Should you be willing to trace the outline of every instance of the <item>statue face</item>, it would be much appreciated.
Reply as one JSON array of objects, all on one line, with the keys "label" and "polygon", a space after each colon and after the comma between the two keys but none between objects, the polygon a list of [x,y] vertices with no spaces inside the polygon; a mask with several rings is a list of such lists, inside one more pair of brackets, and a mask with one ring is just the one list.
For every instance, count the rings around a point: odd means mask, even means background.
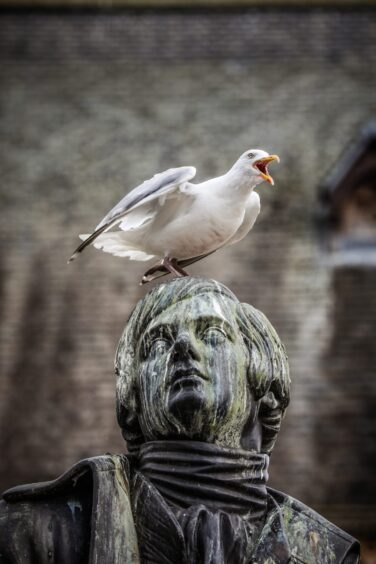
[{"label": "statue face", "polygon": [[138,393],[139,419],[145,439],[150,441],[165,438],[182,438],[207,441],[232,447],[239,447],[243,428],[250,418],[255,405],[247,385],[248,353],[236,322],[234,303],[229,299],[211,294],[198,296],[178,302],[153,319],[144,332],[139,347]]}]

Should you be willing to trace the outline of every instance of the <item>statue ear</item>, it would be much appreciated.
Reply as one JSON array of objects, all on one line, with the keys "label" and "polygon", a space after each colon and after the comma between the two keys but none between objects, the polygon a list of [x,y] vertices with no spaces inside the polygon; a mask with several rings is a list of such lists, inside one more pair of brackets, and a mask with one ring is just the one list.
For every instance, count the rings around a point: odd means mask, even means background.
[{"label": "statue ear", "polygon": [[122,375],[118,373],[117,398],[116,404],[117,420],[122,432],[123,437],[127,443],[128,450],[131,452],[135,450],[138,450],[139,446],[144,440],[143,434],[139,423],[137,411],[137,403],[136,394],[133,386],[125,385],[126,380],[122,376]]},{"label": "statue ear", "polygon": [[259,418],[261,423],[262,431],[262,442],[261,451],[265,453],[270,454],[274,446],[278,433],[279,432],[284,411],[284,407],[281,402],[271,389],[260,400]]},{"label": "statue ear", "polygon": [[260,404],[260,410],[264,409],[267,410],[273,410],[277,408],[280,408],[280,403],[276,397],[273,391],[269,390],[261,399]]},{"label": "statue ear", "polygon": [[121,428],[124,439],[129,443],[133,442],[139,439],[142,434],[137,415],[133,410],[129,410],[129,408],[121,404],[118,404],[117,409],[117,416],[118,422]]}]

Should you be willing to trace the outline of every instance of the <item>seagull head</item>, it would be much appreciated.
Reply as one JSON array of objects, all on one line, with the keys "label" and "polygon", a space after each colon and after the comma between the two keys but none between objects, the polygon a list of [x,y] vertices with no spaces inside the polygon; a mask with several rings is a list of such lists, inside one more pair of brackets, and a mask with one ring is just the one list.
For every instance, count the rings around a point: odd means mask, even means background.
[{"label": "seagull head", "polygon": [[257,185],[264,181],[266,181],[272,185],[274,185],[274,181],[269,172],[267,167],[270,162],[275,161],[279,162],[280,160],[277,154],[269,155],[266,151],[259,149],[251,149],[246,151],[245,151],[235,163],[232,169],[238,171],[251,178],[253,184]]}]

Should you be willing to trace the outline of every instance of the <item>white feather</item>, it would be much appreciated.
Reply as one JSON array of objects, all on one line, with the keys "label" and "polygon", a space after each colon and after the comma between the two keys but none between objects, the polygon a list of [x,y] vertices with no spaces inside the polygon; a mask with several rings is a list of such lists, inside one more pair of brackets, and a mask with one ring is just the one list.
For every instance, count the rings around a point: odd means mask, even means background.
[{"label": "white feather", "polygon": [[[90,244],[97,248],[114,255],[144,261],[154,258],[161,260],[172,259],[183,261],[196,260],[211,253],[220,248],[240,241],[252,229],[260,210],[260,198],[252,189],[265,180],[272,184],[272,179],[267,171],[267,164],[280,158],[259,149],[254,149],[243,154],[226,174],[197,184],[190,183],[196,172],[194,167],[182,167],[165,171],[140,185],[123,198],[103,219],[92,234],[79,236],[85,241],[76,250],[70,260],[72,260]],[[119,223],[121,231],[108,231]]]},{"label": "white feather", "polygon": [[[124,235],[126,234],[122,231],[120,232],[115,232],[105,233],[101,235],[94,241],[93,246],[98,249],[102,250],[115,256],[129,258],[130,260],[145,261],[152,259],[155,255],[150,255],[132,246],[128,245]],[[86,240],[91,235],[85,234],[78,235],[82,240]]]}]

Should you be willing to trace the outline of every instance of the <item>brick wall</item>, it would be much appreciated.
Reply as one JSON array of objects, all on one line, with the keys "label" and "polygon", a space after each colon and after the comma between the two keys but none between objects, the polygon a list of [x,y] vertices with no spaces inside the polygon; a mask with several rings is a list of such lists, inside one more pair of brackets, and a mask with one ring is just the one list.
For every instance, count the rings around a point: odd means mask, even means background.
[{"label": "brick wall", "polygon": [[293,381],[292,402],[271,462],[271,483],[319,510],[353,533],[369,538],[375,531],[373,496],[375,467],[374,350],[371,337],[376,317],[375,270],[332,270],[320,254],[313,223],[317,186],[350,140],[375,112],[375,55],[372,42],[376,25],[373,10],[239,10],[207,11],[1,12],[1,157],[0,294],[1,325],[0,448],[3,455],[0,471],[1,488],[22,482],[52,478],[79,458],[124,448],[114,417],[113,355],[128,313],[144,292],[137,284],[144,267],[90,250],[68,267],[65,262],[78,242],[77,234],[91,229],[102,215],[128,190],[157,171],[185,164],[195,164],[199,180],[225,171],[245,148],[262,147],[281,156],[281,165],[273,170],[277,188],[261,185],[262,213],[250,237],[190,269],[192,273],[216,278],[230,287],[240,298],[265,311],[288,348]]}]

